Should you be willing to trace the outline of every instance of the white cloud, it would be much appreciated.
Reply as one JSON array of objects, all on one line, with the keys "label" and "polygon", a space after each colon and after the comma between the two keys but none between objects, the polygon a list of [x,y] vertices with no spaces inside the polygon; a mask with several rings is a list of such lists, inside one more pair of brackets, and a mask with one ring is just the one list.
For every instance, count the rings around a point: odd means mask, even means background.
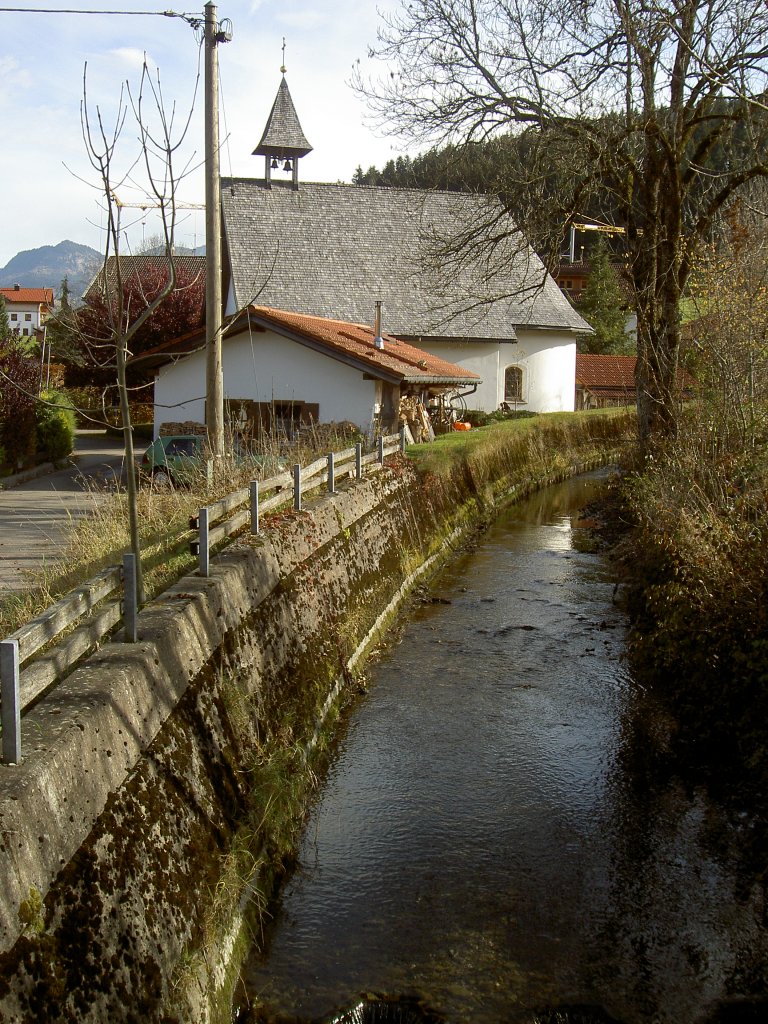
[{"label": "white cloud", "polygon": [[[11,146],[0,154],[0,190],[6,199],[0,245],[0,267],[18,251],[69,238],[99,247],[99,213],[91,187],[95,176],[85,157],[80,122],[84,63],[88,68],[87,94],[92,113],[98,106],[109,131],[125,80],[136,86],[146,51],[151,51],[153,68],[158,67],[167,111],[175,107],[177,128],[186,117],[192,99],[201,56],[195,34],[179,19],[44,17],[32,22],[31,16],[0,15],[0,105],[3,111],[4,137],[24,139],[23,174]],[[399,153],[396,142],[376,137],[365,125],[365,108],[347,85],[355,59],[367,60],[367,47],[375,42],[379,6],[391,10],[395,0],[284,0],[278,4],[254,0],[219,0],[218,16],[232,19],[233,40],[219,48],[223,137],[228,132],[221,159],[221,173],[261,177],[264,161],[251,155],[264,127],[280,81],[283,36],[288,82],[302,126],[314,150],[301,163],[301,181],[350,180],[356,166],[382,165]],[[196,150],[198,163],[203,152],[202,95],[199,90],[190,136],[176,166]],[[129,163],[136,151],[136,129],[129,116],[120,143],[119,164]],[[25,68],[17,42],[28,37],[34,29],[36,65],[47,73]],[[202,175],[198,172],[179,189],[183,202],[202,201]],[[188,212],[183,230],[190,244],[201,241],[202,214]],[[124,201],[140,201],[146,193],[139,180],[121,184],[117,190]],[[140,216],[133,235],[140,241],[142,226]],[[144,230],[152,231],[150,215]]]},{"label": "white cloud", "polygon": [[126,47],[121,47],[110,51],[110,55],[126,68],[140,73],[146,59],[148,68],[152,69],[156,66],[150,56],[144,51],[136,48]]},{"label": "white cloud", "polygon": [[29,71],[21,66],[17,59],[11,55],[0,55],[0,102],[18,100],[18,91],[29,88],[33,80]]}]

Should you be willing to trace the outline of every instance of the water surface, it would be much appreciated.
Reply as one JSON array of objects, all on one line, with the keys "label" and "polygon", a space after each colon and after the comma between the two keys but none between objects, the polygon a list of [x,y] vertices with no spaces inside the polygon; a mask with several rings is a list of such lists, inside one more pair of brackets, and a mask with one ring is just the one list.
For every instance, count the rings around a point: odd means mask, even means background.
[{"label": "water surface", "polygon": [[675,779],[638,779],[625,757],[638,697],[622,658],[626,621],[614,602],[615,584],[601,556],[579,551],[579,511],[602,487],[599,473],[549,489],[510,510],[482,537],[476,550],[460,556],[435,581],[395,645],[371,671],[369,692],[354,711],[302,841],[299,869],[284,889],[264,954],[253,956],[245,971],[245,986],[267,1019],[278,1012],[314,1020],[368,992],[417,995],[451,1022],[482,1024],[531,1020],[533,1010],[566,1004],[599,1006],[625,1024],[690,1024],[708,1015],[715,1000],[765,991],[766,943],[760,887],[743,884],[730,826],[700,791],[688,792]]}]

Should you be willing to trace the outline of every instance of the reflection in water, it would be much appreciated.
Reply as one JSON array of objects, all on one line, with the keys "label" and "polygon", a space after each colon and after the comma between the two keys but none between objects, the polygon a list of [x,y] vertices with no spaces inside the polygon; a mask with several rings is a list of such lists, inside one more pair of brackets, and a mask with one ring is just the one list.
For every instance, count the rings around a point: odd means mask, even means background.
[{"label": "reflection in water", "polygon": [[704,1017],[713,1001],[765,990],[766,943],[760,892],[735,894],[738,870],[727,853],[727,826],[701,793],[686,793],[675,781],[651,785],[627,772],[622,753],[635,708],[635,693],[621,660],[626,622],[612,602],[613,584],[600,557],[573,549],[575,513],[601,486],[595,478],[582,478],[538,494],[509,512],[488,531],[477,551],[457,559],[434,584],[433,594],[451,603],[426,604],[414,613],[400,643],[372,670],[370,693],[352,715],[345,738],[307,829],[300,852],[301,867],[284,891],[266,952],[246,965],[246,988],[266,1008],[251,1019],[318,1019],[370,992],[415,996],[450,1022],[563,1021],[577,1019],[546,1007],[591,1006],[591,1020],[613,1018],[629,1024],[690,1024]]}]

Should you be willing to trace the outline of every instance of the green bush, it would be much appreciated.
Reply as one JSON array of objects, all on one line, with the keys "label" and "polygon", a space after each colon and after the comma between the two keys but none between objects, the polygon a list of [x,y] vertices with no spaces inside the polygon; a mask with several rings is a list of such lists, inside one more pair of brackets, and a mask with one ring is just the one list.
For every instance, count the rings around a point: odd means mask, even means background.
[{"label": "green bush", "polygon": [[36,435],[38,456],[47,461],[57,462],[70,454],[74,448],[75,432],[75,410],[69,397],[65,394],[51,390],[42,393],[40,402],[36,405]]}]

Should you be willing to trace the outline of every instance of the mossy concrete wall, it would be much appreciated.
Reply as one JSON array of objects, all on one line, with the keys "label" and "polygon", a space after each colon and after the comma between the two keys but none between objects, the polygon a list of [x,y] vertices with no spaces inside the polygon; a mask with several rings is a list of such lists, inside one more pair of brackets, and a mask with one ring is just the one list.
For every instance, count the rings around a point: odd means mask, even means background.
[{"label": "mossy concrete wall", "polygon": [[[23,719],[26,756],[21,766],[0,768],[0,851],[4,865],[0,912],[0,1021],[201,1021],[226,1017],[231,976],[248,911],[258,907],[269,878],[280,870],[288,838],[300,821],[301,796],[311,775],[306,752],[315,745],[333,698],[356,686],[351,669],[425,566],[449,553],[452,544],[504,490],[463,472],[424,484],[404,459],[384,471],[315,501],[304,512],[274,515],[260,537],[240,539],[213,560],[211,577],[188,576],[141,611],[138,644],[108,643]],[[283,793],[296,791],[297,801],[285,804],[283,833],[269,822]],[[563,476],[580,460],[572,459],[548,476]],[[274,763],[282,771],[275,786]]]}]

